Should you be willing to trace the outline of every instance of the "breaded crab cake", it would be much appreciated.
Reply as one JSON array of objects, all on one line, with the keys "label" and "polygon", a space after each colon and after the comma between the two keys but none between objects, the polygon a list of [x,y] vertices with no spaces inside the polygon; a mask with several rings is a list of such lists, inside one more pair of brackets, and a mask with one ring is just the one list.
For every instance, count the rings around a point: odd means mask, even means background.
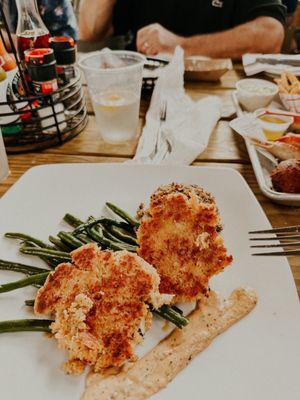
[{"label": "breaded crab cake", "polygon": [[72,252],[72,263],[60,264],[49,276],[44,285],[38,292],[34,307],[36,314],[49,314],[54,316],[55,320],[51,325],[51,329],[57,340],[60,348],[67,349],[69,353],[69,360],[64,366],[66,373],[81,373],[86,365],[92,365],[96,372],[111,366],[118,367],[126,361],[135,359],[134,350],[135,345],[141,341],[143,333],[151,326],[152,316],[148,306],[150,303],[155,309],[170,301],[172,296],[160,295],[159,290],[160,279],[155,269],[137,255],[124,251],[102,251],[94,244],[88,244]]},{"label": "breaded crab cake", "polygon": [[155,267],[160,277],[160,293],[175,294],[174,301],[191,301],[197,299],[206,294],[209,288],[209,278],[218,273],[231,263],[232,257],[228,255],[220,232],[222,228],[218,211],[214,198],[200,187],[195,185],[183,185],[175,183],[159,187],[151,196],[149,208],[138,212],[142,215],[140,226],[137,231],[137,239],[139,246],[138,253],[142,258]]}]

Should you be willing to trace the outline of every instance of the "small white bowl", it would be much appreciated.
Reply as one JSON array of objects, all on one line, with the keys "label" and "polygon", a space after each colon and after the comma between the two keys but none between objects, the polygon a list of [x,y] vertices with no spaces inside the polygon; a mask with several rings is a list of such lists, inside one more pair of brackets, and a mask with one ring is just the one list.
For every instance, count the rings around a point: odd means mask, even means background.
[{"label": "small white bowl", "polygon": [[237,97],[240,103],[246,110],[246,111],[253,112],[258,109],[266,107],[270,104],[274,97],[278,92],[278,86],[275,84],[266,80],[249,78],[241,80],[236,83]]},{"label": "small white bowl", "polygon": [[[257,110],[254,114],[258,120],[259,124],[263,131],[264,135],[267,140],[273,141],[278,139],[284,135],[290,126],[294,122],[294,118],[290,116],[281,115],[268,113],[268,114],[261,110]],[[273,118],[281,120],[281,123],[278,123],[269,121],[265,121],[260,118],[264,116],[268,117],[271,119]]]}]

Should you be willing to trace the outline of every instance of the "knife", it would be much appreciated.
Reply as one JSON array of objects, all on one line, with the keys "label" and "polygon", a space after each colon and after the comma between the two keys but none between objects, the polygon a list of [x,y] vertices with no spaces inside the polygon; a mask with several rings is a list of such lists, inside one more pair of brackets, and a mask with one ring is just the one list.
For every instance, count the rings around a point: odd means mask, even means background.
[{"label": "knife", "polygon": [[295,60],[284,58],[278,59],[268,58],[258,57],[260,58],[256,58],[256,60],[251,64],[258,63],[256,62],[273,65],[283,64],[296,67],[300,67],[300,59]]}]

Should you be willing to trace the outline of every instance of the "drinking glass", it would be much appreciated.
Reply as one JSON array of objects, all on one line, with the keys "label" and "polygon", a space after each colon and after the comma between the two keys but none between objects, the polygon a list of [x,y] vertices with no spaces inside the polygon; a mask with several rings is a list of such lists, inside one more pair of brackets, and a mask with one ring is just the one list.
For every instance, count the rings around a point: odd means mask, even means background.
[{"label": "drinking glass", "polygon": [[121,143],[132,139],[136,136],[139,117],[139,112],[144,62],[145,62],[145,57],[138,53],[129,51],[101,51],[89,55],[80,60],[79,64],[84,72],[92,102],[97,124],[104,140],[111,143]]},{"label": "drinking glass", "polygon": [[1,129],[0,131],[0,182],[5,179],[8,175],[9,173],[9,169],[7,157],[5,148],[4,144]]}]

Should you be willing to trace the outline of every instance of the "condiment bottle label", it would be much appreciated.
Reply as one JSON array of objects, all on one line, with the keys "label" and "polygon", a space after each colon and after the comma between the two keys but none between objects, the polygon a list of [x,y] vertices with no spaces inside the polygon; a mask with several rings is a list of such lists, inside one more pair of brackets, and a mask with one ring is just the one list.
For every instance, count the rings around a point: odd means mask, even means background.
[{"label": "condiment bottle label", "polygon": [[58,88],[57,78],[52,80],[44,82],[35,82],[37,81],[32,82],[34,87],[35,92],[38,93],[47,94],[52,93],[52,92],[57,90]]}]

